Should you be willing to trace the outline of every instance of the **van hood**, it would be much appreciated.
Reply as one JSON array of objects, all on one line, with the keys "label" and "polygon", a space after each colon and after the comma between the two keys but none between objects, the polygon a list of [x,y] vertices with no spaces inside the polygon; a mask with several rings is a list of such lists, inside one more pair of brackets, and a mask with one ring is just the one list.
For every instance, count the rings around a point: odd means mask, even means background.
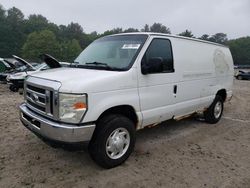
[{"label": "van hood", "polygon": [[17,56],[13,55],[13,58],[20,62],[24,65],[33,69],[34,71],[35,69],[30,63],[23,59]]},{"label": "van hood", "polygon": [[39,57],[51,68],[57,68],[62,67],[58,60],[57,60],[53,57],[47,54],[43,54]]},{"label": "van hood", "polygon": [[58,81],[61,83],[60,92],[71,93],[75,93],[102,92],[114,90],[128,89],[135,88],[137,85],[136,69],[132,68],[128,71],[116,71],[96,70],[92,69],[72,68],[55,68],[57,69],[52,69],[45,71],[38,72],[31,75],[34,77],[41,78],[49,80]]}]

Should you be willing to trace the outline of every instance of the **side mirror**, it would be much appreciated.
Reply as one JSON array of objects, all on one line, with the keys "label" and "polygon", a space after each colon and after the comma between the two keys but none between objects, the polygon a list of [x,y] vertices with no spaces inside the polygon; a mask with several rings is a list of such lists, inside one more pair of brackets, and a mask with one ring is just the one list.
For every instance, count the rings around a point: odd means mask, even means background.
[{"label": "side mirror", "polygon": [[154,58],[150,58],[148,62],[143,62],[141,66],[143,67],[141,67],[142,71],[142,74],[147,75],[145,74],[154,73],[162,72],[163,70],[163,58],[159,57],[152,57]]}]

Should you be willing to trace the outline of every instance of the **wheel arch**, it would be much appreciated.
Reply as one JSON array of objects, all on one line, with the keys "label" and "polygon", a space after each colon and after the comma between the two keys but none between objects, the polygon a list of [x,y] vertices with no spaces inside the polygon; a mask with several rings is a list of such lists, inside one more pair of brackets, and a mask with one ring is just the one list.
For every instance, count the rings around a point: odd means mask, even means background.
[{"label": "wheel arch", "polygon": [[223,100],[223,102],[225,102],[227,97],[227,94],[226,89],[221,89],[216,93],[216,97],[217,95],[220,96]]},{"label": "wheel arch", "polygon": [[135,110],[132,106],[128,105],[117,105],[119,106],[114,106],[107,109],[102,113],[101,114],[98,118],[97,121],[97,125],[100,120],[101,119],[105,116],[106,116],[110,114],[119,114],[124,116],[128,118],[134,123],[136,129],[139,121],[139,120]]}]

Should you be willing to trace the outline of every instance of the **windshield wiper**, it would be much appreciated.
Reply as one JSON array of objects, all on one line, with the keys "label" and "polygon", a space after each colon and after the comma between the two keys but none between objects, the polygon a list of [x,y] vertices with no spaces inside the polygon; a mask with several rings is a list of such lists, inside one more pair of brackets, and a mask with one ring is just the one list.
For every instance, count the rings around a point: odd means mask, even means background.
[{"label": "windshield wiper", "polygon": [[74,62],[74,66],[73,64],[72,67],[79,68],[94,69],[106,70],[115,71],[124,71],[124,69],[123,68],[119,68],[110,66],[106,63],[96,62],[88,62],[84,64],[80,64],[79,62]]},{"label": "windshield wiper", "polygon": [[107,64],[107,63],[98,62],[94,61],[96,62],[91,62],[85,63],[85,66],[89,66],[94,65],[94,67],[99,67],[106,70],[111,70],[122,71],[123,69],[122,68],[112,67]]},{"label": "windshield wiper", "polygon": [[96,61],[94,62],[84,63],[87,65],[101,65],[106,67],[110,67],[107,63],[97,62]]}]

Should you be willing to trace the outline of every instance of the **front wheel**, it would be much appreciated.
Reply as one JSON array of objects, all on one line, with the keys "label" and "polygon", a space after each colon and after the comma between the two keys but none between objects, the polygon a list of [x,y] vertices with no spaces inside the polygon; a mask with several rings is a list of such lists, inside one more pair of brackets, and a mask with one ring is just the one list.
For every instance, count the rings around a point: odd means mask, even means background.
[{"label": "front wheel", "polygon": [[96,163],[105,168],[111,168],[119,165],[125,161],[130,155],[134,148],[135,142],[135,126],[133,122],[126,117],[118,114],[109,115],[101,119],[98,124],[92,139],[89,144],[89,151],[92,158]]},{"label": "front wheel", "polygon": [[10,85],[10,88],[9,86],[10,91],[14,92],[18,92],[19,88],[18,87],[14,85]]},{"label": "front wheel", "polygon": [[224,106],[223,105],[223,100],[221,96],[217,95],[214,100],[212,104],[210,106],[204,113],[204,117],[206,122],[213,124],[217,123],[221,118],[223,111]]}]

